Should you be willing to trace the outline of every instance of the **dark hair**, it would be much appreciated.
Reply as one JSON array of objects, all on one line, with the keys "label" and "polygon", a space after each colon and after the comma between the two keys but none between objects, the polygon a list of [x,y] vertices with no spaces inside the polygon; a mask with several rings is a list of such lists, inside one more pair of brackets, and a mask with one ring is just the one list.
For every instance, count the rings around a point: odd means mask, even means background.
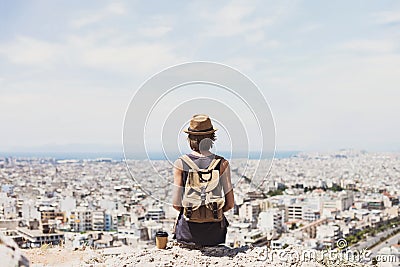
[{"label": "dark hair", "polygon": [[215,133],[210,133],[212,134],[200,135],[195,135],[189,134],[188,137],[189,144],[191,148],[191,149],[197,152],[204,151],[206,151],[213,147],[213,144],[216,139]]}]

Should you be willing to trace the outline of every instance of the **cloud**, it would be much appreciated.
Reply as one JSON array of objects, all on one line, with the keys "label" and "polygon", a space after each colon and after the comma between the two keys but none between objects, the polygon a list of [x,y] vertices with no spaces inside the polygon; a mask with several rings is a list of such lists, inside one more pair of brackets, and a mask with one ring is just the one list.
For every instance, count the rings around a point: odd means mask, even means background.
[{"label": "cloud", "polygon": [[[113,143],[119,142],[124,112],[129,100],[130,92],[122,92],[108,88],[91,87],[89,91],[86,85],[72,85],[67,82],[59,82],[40,81],[38,82],[26,82],[14,85],[15,91],[2,92],[0,100],[0,112],[4,115],[0,116],[0,125],[4,125],[4,130],[0,132],[0,140],[8,140],[4,145],[4,149],[16,146],[27,146],[54,143]],[[42,92],[35,88],[41,88]],[[22,93],[22,89],[27,90]]]},{"label": "cloud", "polygon": [[268,6],[268,9],[263,9],[257,8],[258,5],[253,2],[243,1],[233,1],[220,7],[213,7],[213,9],[196,9],[197,14],[196,19],[198,19],[201,27],[197,34],[205,42],[218,38],[240,38],[247,44],[251,46],[256,44],[258,48],[276,48],[280,46],[281,42],[277,41],[276,38],[271,38],[268,34],[271,30],[273,25],[288,18],[288,14],[292,12],[295,2],[283,1],[262,1],[258,2],[259,5]]},{"label": "cloud", "polygon": [[398,36],[395,27],[382,27],[382,25],[400,23],[400,11],[394,11],[371,14],[350,4],[355,9],[341,19],[347,23],[338,23],[337,17],[326,15],[326,6],[314,5],[299,6],[295,11],[289,2],[239,2],[221,3],[191,2],[187,4],[171,4],[169,9],[152,9],[151,4],[141,3],[140,9],[133,9],[129,1],[124,4],[94,5],[89,9],[78,3],[74,11],[62,10],[63,16],[72,20],[62,20],[56,26],[44,23],[52,20],[59,10],[44,10],[40,15],[25,18],[33,24],[19,23],[19,16],[10,17],[6,33],[0,42],[0,85],[0,98],[1,124],[5,130],[0,135],[1,145],[23,143],[27,145],[54,142],[118,142],[120,138],[121,117],[132,93],[129,89],[149,75],[170,65],[191,59],[219,61],[240,69],[258,84],[268,99],[276,117],[279,145],[288,144],[300,149],[307,148],[353,146],[357,144],[363,148],[380,147],[379,139],[397,140],[400,129],[395,122],[400,111],[397,103],[400,65]]},{"label": "cloud", "polygon": [[308,24],[301,27],[298,31],[299,33],[304,34],[316,31],[323,28],[323,25],[318,23],[314,23],[312,24]]},{"label": "cloud", "polygon": [[142,35],[146,37],[157,38],[163,37],[164,36],[172,30],[172,27],[166,26],[156,26],[152,27],[147,27],[139,29],[138,32]]},{"label": "cloud", "polygon": [[396,50],[398,46],[392,39],[386,39],[378,40],[367,39],[363,40],[354,40],[343,43],[338,45],[338,49],[340,50],[352,52],[360,52],[381,53],[387,53],[392,52]]},{"label": "cloud", "polygon": [[[129,72],[129,73],[136,72],[140,74],[149,74],[148,71],[155,71],[164,67],[186,60],[175,53],[176,47],[168,43],[154,42],[140,42],[121,40],[110,38],[110,41],[105,43],[100,40],[104,38],[104,34],[99,36],[95,34],[89,36],[77,35],[70,35],[65,37],[65,41],[61,44],[33,38],[26,36],[19,36],[12,41],[5,44],[0,44],[0,56],[7,58],[9,62],[18,65],[28,65],[46,69],[53,68],[58,65],[71,65],[75,68],[84,67],[90,67],[94,69],[100,69],[124,73]],[[116,33],[110,32],[111,37]]]},{"label": "cloud", "polygon": [[32,65],[45,64],[55,62],[62,49],[63,45],[48,42],[41,40],[36,39],[26,36],[17,36],[14,41],[4,44],[0,44],[0,55],[6,58],[11,62],[15,64]]},{"label": "cloud", "polygon": [[266,37],[265,33],[261,30],[257,31],[256,30],[253,34],[245,35],[244,37],[244,41],[248,44],[252,45],[256,45],[258,48],[267,49],[272,48],[276,48],[280,46],[282,44],[277,40],[268,40]]},{"label": "cloud", "polygon": [[[270,88],[274,89],[266,94],[271,97],[271,104],[277,124],[277,144],[301,144],[302,149],[337,149],[341,147],[349,147],[384,150],[396,149],[385,144],[385,140],[395,140],[400,133],[400,128],[394,122],[400,110],[397,100],[400,96],[400,92],[397,87],[400,82],[400,56],[395,53],[349,54],[333,53],[322,55],[313,61],[303,63],[301,67],[293,71],[288,68],[281,78],[286,84],[271,84]],[[283,101],[287,104],[280,105]],[[263,81],[260,85],[266,84]],[[295,130],[296,135],[292,135]]]},{"label": "cloud", "polygon": [[88,25],[93,24],[106,19],[110,17],[118,15],[122,15],[126,13],[126,8],[120,3],[111,3],[111,4],[102,9],[98,10],[93,13],[86,14],[86,15],[76,19],[72,20],[70,24],[75,28],[81,28]]},{"label": "cloud", "polygon": [[266,17],[262,17],[252,16],[255,10],[255,5],[252,6],[247,4],[235,2],[236,3],[231,3],[223,7],[215,13],[203,13],[201,16],[213,26],[208,28],[208,35],[212,36],[225,37],[233,36],[251,32],[258,31],[262,29],[266,26],[272,23],[271,19]]},{"label": "cloud", "polygon": [[118,70],[124,72],[129,72],[136,71],[141,73],[145,73],[152,70],[161,69],[161,66],[165,67],[166,65],[170,65],[184,60],[174,53],[174,47],[170,45],[157,43],[142,43],[140,44],[136,43],[136,44],[116,46],[99,46],[86,50],[82,55],[82,59],[83,63],[94,68],[98,68]]},{"label": "cloud", "polygon": [[391,24],[400,23],[400,11],[384,11],[386,12],[382,12],[374,14],[373,15],[373,16],[378,24]]}]

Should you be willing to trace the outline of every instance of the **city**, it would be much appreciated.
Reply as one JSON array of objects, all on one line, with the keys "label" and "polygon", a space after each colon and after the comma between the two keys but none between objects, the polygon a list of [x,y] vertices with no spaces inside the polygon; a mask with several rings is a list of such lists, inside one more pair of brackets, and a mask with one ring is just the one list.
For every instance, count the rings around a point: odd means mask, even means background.
[{"label": "city", "polygon": [[[274,159],[269,175],[260,188],[252,192],[248,181],[241,177],[250,177],[257,165],[257,160],[231,160],[232,180],[235,185],[235,208],[225,214],[230,224],[225,245],[234,248],[248,245],[278,249],[298,244],[305,249],[319,250],[334,249],[371,250],[374,257],[378,255],[390,255],[397,264],[400,258],[400,223],[399,210],[400,188],[400,155],[395,153],[376,153],[361,151],[344,150],[330,153],[301,153],[285,158]],[[78,250],[88,246],[95,249],[134,247],[139,248],[154,247],[154,236],[157,231],[164,230],[171,234],[177,214],[169,203],[171,196],[172,167],[168,161],[129,161],[131,173],[127,170],[126,161],[107,158],[80,160],[75,159],[33,158],[20,158],[6,157],[0,159],[0,231],[11,238],[22,248],[39,248],[45,245],[62,246],[70,250]],[[139,184],[132,178],[140,177],[149,184]],[[153,188],[150,196],[142,188]]]}]

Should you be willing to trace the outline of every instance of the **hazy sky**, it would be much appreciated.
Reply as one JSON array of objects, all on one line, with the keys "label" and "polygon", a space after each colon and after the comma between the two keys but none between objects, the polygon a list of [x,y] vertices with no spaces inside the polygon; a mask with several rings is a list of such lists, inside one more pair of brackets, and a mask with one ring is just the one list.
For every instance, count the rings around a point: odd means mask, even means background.
[{"label": "hazy sky", "polygon": [[214,61],[230,65],[246,74],[259,86],[271,107],[276,123],[276,145],[279,150],[330,150],[350,147],[371,150],[400,150],[400,134],[400,1],[204,1],[113,1],[0,1],[0,151],[27,150],[37,147],[49,150],[59,145],[78,144],[89,144],[92,149],[118,150],[122,141],[122,126],[125,111],[133,94],[142,83],[153,74],[171,65],[194,60]]}]

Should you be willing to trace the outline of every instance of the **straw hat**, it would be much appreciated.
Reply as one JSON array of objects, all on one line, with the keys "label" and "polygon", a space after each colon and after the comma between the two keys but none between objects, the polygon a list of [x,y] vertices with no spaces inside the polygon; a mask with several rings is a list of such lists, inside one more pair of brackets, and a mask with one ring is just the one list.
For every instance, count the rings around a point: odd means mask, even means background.
[{"label": "straw hat", "polygon": [[185,133],[193,135],[204,135],[214,133],[217,129],[214,128],[208,115],[202,114],[195,114],[197,115],[193,115],[192,119],[190,121],[188,130],[184,130]]}]

